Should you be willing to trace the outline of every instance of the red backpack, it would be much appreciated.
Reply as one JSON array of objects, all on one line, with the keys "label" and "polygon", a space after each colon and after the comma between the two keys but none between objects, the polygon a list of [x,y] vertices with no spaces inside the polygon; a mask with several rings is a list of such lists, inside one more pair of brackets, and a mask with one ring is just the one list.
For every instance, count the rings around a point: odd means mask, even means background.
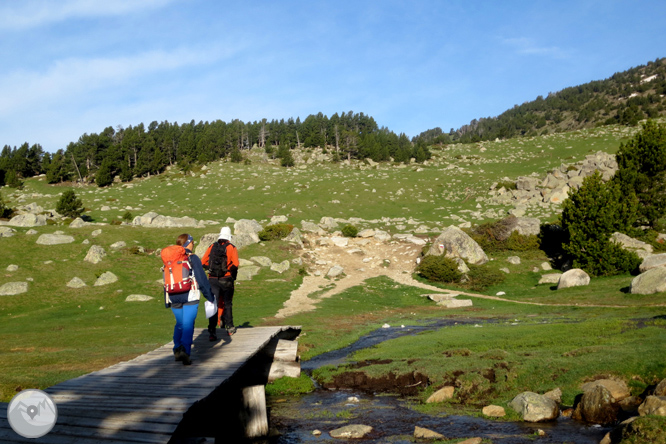
[{"label": "red backpack", "polygon": [[164,265],[163,269],[164,275],[164,287],[166,292],[170,294],[188,292],[192,287],[192,270],[184,246],[174,245],[162,249],[161,253],[161,257]]}]

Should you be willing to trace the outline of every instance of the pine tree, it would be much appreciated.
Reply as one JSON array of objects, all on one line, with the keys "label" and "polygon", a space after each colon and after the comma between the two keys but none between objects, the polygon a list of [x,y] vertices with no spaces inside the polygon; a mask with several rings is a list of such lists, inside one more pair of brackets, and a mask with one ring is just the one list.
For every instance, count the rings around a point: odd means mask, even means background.
[{"label": "pine tree", "polygon": [[63,193],[61,197],[56,206],[56,211],[60,214],[66,217],[75,218],[80,217],[84,210],[83,206],[82,201],[78,198],[73,190],[69,189]]},{"label": "pine tree", "polygon": [[649,120],[643,127],[642,131],[635,135],[633,139],[625,144],[621,144],[617,154],[618,170],[613,179],[621,188],[624,194],[633,193],[637,196],[639,202],[638,213],[638,223],[646,223],[653,227],[666,213],[666,125],[658,125],[653,121]]},{"label": "pine tree", "polygon": [[573,258],[574,267],[583,269],[592,276],[613,275],[633,271],[640,263],[640,259],[634,254],[626,251],[610,240],[614,232],[628,232],[636,218],[637,200],[633,193],[624,196],[618,185],[612,182],[605,184],[599,173],[595,172],[592,176],[585,178],[581,187],[573,192],[563,204],[562,225],[568,239],[563,246],[564,251]]}]

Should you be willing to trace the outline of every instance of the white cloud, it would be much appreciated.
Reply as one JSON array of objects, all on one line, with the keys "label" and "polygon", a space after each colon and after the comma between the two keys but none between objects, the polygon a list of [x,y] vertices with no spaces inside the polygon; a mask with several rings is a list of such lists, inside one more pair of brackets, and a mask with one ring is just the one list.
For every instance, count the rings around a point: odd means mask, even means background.
[{"label": "white cloud", "polygon": [[0,6],[0,29],[14,30],[32,28],[71,19],[76,19],[123,15],[145,10],[159,9],[175,0],[61,0],[54,1],[46,0],[8,1]]}]

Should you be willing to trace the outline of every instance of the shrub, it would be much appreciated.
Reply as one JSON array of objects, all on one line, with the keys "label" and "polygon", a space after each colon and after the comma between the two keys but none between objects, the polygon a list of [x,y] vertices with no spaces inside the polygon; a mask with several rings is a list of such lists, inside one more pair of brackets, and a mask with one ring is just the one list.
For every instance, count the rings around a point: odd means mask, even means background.
[{"label": "shrub", "polygon": [[516,221],[516,216],[509,216],[509,217],[496,221],[482,224],[476,227],[470,232],[470,236],[479,244],[484,251],[490,252],[505,251],[509,250],[516,251],[522,251],[535,250],[539,248],[539,240],[537,236],[533,235],[522,235],[515,231]]},{"label": "shrub", "polygon": [[56,211],[60,214],[66,217],[75,218],[80,217],[84,210],[83,205],[81,200],[77,198],[76,194],[73,190],[69,189],[63,193],[61,197],[56,206]]},{"label": "shrub", "polygon": [[7,206],[2,198],[1,194],[0,197],[0,218],[10,218],[12,215],[14,211],[13,209]]},{"label": "shrub", "polygon": [[133,220],[133,216],[131,212],[130,211],[126,211],[123,216],[122,219],[127,222],[131,222]]},{"label": "shrub", "polygon": [[567,237],[563,247],[564,252],[573,258],[573,267],[584,269],[591,276],[613,275],[633,271],[641,263],[635,253],[626,251],[609,239],[614,232],[626,232],[630,230],[632,222],[636,220],[637,200],[633,192],[623,194],[619,185],[613,182],[604,184],[599,173],[595,174],[584,179],[583,184],[578,190],[573,191],[569,198],[563,202],[562,227]]},{"label": "shrub", "polygon": [[258,233],[260,240],[264,241],[279,240],[284,238],[288,236],[292,231],[294,226],[290,224],[280,223],[266,226],[263,230]]},{"label": "shrub", "polygon": [[353,238],[357,236],[358,234],[358,230],[355,226],[351,225],[345,225],[342,229],[341,231],[343,235],[343,236]]},{"label": "shrub", "polygon": [[470,270],[467,274],[467,281],[464,286],[476,291],[482,291],[494,285],[498,285],[504,281],[505,277],[504,273],[484,265],[473,265],[469,265]]},{"label": "shrub", "polygon": [[496,189],[500,189],[503,187],[507,190],[517,190],[517,183],[514,181],[506,180],[508,181],[501,181],[497,183]]},{"label": "shrub", "polygon": [[458,266],[457,262],[450,258],[441,255],[441,256],[430,255],[424,257],[421,261],[416,270],[418,274],[431,281],[450,283],[459,282],[463,274],[458,270]]}]

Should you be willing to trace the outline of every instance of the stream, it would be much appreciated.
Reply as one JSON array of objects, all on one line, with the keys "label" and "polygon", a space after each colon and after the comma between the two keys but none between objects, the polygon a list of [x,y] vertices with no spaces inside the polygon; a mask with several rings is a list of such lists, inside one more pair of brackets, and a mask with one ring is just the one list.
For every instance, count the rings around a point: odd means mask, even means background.
[{"label": "stream", "polygon": [[[260,442],[266,444],[319,443],[340,443],[347,442],[413,444],[415,426],[423,427],[442,434],[447,439],[463,439],[478,437],[490,440],[496,444],[558,443],[583,444],[597,444],[611,428],[583,424],[564,417],[548,423],[506,422],[474,417],[439,414],[433,415],[419,412],[410,408],[410,401],[395,395],[373,394],[351,390],[326,390],[317,385],[317,389],[307,395],[268,399],[268,404],[271,428],[271,437]],[[351,362],[347,359],[356,351],[399,337],[456,325],[488,323],[488,320],[474,319],[458,320],[442,319],[428,325],[381,328],[367,334],[350,346],[317,356],[302,363],[302,369],[309,374],[315,369],[325,365],[339,365]],[[327,432],[349,424],[364,424],[373,427],[373,431],[363,439],[334,439]],[[322,435],[313,435],[314,430],[320,430]],[[539,429],[545,432],[545,436],[538,436]]]}]

